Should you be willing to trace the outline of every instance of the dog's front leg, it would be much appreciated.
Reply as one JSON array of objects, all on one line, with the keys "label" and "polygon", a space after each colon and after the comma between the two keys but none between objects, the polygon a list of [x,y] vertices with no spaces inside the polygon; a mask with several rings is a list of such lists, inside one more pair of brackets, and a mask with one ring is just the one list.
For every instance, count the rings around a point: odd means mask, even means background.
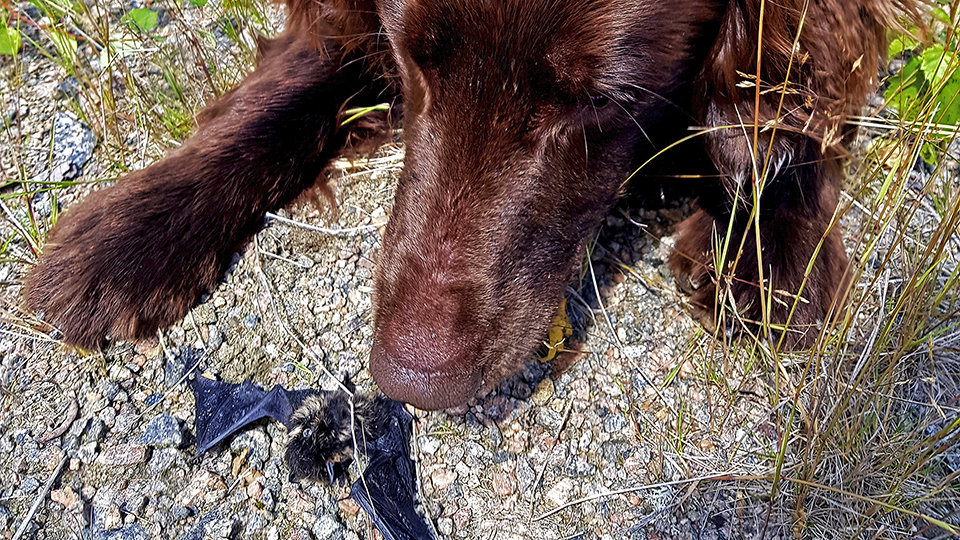
[{"label": "dog's front leg", "polygon": [[841,176],[838,159],[846,115],[857,109],[873,86],[884,44],[884,25],[893,23],[896,2],[860,0],[806,3],[799,0],[765,4],[757,0],[730,1],[715,43],[698,78],[700,119],[710,129],[704,133],[704,145],[723,179],[700,197],[702,209],[682,224],[670,264],[681,288],[690,293],[693,312],[708,328],[714,328],[725,313],[727,329],[772,327],[774,339],[791,348],[812,345],[823,321],[840,311],[848,284],[848,264],[836,217]]},{"label": "dog's front leg", "polygon": [[246,80],[199,115],[200,128],[194,136],[160,162],[120,179],[116,185],[96,193],[65,213],[50,234],[39,263],[26,278],[24,295],[29,308],[42,312],[48,321],[63,332],[64,342],[95,349],[108,337],[127,340],[144,338],[183,317],[202,293],[216,284],[238,247],[261,226],[266,211],[281,207],[312,186],[330,159],[338,153],[346,135],[337,125],[338,113],[347,101],[359,95],[375,96],[374,78],[358,53],[348,57],[334,40],[321,41],[319,48],[290,33],[267,43],[262,63]]}]

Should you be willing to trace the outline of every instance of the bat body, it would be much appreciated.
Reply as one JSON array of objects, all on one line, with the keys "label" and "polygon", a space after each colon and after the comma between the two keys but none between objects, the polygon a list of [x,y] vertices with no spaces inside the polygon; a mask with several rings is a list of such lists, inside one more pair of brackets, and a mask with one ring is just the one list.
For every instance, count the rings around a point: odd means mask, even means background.
[{"label": "bat body", "polygon": [[401,404],[381,395],[354,394],[351,408],[351,396],[343,391],[326,392],[314,390],[289,391],[276,384],[269,392],[249,382],[232,384],[197,376],[190,384],[196,403],[196,434],[198,454],[202,454],[252,422],[266,417],[281,422],[288,429],[288,443],[285,457],[292,480],[307,479],[332,483],[343,477],[356,449],[365,457],[366,467],[351,488],[350,496],[370,515],[372,522],[386,540],[425,540],[434,538],[424,519],[416,511],[415,472],[409,454],[409,434],[413,418]]}]

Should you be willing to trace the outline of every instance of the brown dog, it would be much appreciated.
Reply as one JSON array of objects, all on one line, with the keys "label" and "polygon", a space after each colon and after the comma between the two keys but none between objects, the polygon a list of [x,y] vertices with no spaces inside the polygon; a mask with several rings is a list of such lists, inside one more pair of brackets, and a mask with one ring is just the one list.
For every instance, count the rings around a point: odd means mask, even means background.
[{"label": "brown dog", "polygon": [[[199,132],[163,161],[130,175],[67,212],[51,234],[42,259],[26,280],[26,302],[63,331],[66,341],[91,349],[107,337],[138,340],[183,317],[201,294],[216,284],[237,248],[260,227],[265,211],[285,205],[310,187],[355,131],[339,126],[338,114],[346,108],[402,99],[406,157],[376,276],[372,373],[385,394],[423,408],[455,407],[519,367],[544,335],[580,259],[585,241],[614,203],[637,162],[653,154],[658,125],[670,109],[685,110],[688,125],[709,128],[698,140],[722,177],[701,193],[701,210],[684,222],[670,264],[700,321],[714,325],[717,297],[733,298],[743,320],[761,321],[763,300],[772,291],[786,291],[766,303],[770,322],[790,322],[789,345],[808,343],[844,287],[847,261],[838,230],[830,225],[838,197],[838,175],[833,160],[846,116],[874,86],[886,28],[898,11],[913,11],[911,0],[677,0],[370,0],[290,1],[287,32],[262,46],[263,61],[251,76],[201,114]],[[731,246],[745,245],[734,279],[718,280],[712,239],[732,222]],[[763,187],[758,203],[760,248],[749,215],[755,204],[754,187]]]}]

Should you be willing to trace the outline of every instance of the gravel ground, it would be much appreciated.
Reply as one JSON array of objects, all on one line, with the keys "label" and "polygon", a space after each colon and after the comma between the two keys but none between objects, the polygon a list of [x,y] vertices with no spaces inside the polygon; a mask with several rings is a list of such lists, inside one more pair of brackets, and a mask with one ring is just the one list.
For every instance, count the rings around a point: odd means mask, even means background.
[{"label": "gravel ground", "polygon": [[[33,504],[40,505],[25,527],[26,538],[138,539],[143,538],[286,538],[327,540],[377,538],[366,515],[347,496],[349,488],[290,482],[284,461],[285,429],[277,423],[259,422],[205,456],[195,456],[193,397],[182,379],[196,367],[230,381],[251,380],[265,386],[332,388],[336,378],[348,377],[362,388],[372,384],[366,363],[372,339],[371,298],[373,268],[402,158],[401,148],[387,145],[373,160],[340,166],[335,173],[340,211],[336,222],[308,205],[277,212],[281,217],[342,231],[334,234],[271,218],[240,255],[219,286],[179,324],[146,343],[118,345],[100,354],[80,354],[31,327],[31,316],[22,312],[18,283],[29,266],[17,261],[0,262],[2,321],[0,325],[0,536],[12,538]],[[579,331],[577,348],[546,364],[533,359],[517,377],[458,411],[416,412],[413,442],[424,509],[442,538],[555,539],[755,538],[768,521],[767,538],[793,537],[790,505],[768,507],[769,483],[712,480],[717,474],[766,475],[780,443],[769,393],[775,386],[767,370],[745,367],[730,358],[705,363],[714,344],[688,317],[665,264],[673,226],[691,210],[683,201],[665,209],[617,209],[605,222],[582,285],[570,288],[569,313]],[[25,55],[26,91],[0,102],[8,120],[18,122],[27,177],[61,180],[102,178],[109,167],[104,146],[72,115],[69,78],[36,55]],[[134,137],[127,150],[130,167],[143,166],[156,151]],[[64,191],[55,202],[65,208],[92,188],[84,184]],[[12,145],[2,152],[3,175],[15,178]],[[27,244],[15,238],[7,252],[29,262]],[[50,129],[58,121],[71,136],[69,141],[50,141]],[[42,194],[35,199],[40,214],[53,211],[52,198]],[[0,226],[6,239],[11,233],[9,220]],[[22,206],[9,211],[23,219]]]},{"label": "gravel ground", "polygon": [[[193,398],[182,377],[196,363],[226,380],[330,388],[335,382],[322,374],[323,369],[367,387],[371,382],[366,363],[371,343],[372,270],[399,165],[395,150],[373,174],[345,171],[339,184],[340,228],[364,227],[361,232],[331,236],[272,220],[238,259],[220,286],[182,322],[152,342],[114,347],[103,355],[82,356],[8,324],[3,342],[5,382],[9,397],[0,442],[0,467],[4,472],[0,520],[12,531],[62,459],[67,463],[35,518],[37,539],[91,534],[93,538],[287,537],[324,539],[370,537],[368,520],[346,496],[348,489],[289,483],[283,462],[285,431],[279,424],[261,423],[235,437],[228,446],[197,459],[193,444]],[[666,246],[651,240],[680,215],[680,211],[643,212],[647,228],[611,215],[596,259],[601,296],[612,326],[582,318],[604,315],[576,304],[597,302],[591,286],[570,297],[572,317],[587,329],[581,353],[567,352],[549,365],[532,360],[519,376],[464,409],[443,414],[418,412],[414,440],[425,507],[443,538],[643,538],[658,534],[668,537],[750,537],[758,516],[735,516],[736,494],[730,493],[708,503],[680,503],[689,483],[599,498],[539,519],[542,514],[576,500],[611,491],[711,474],[723,468],[717,450],[745,437],[745,432],[685,441],[705,449],[699,463],[680,463],[674,449],[659,446],[677,403],[693,401],[708,424],[704,390],[680,377],[670,388],[658,389],[696,330],[684,313],[664,267]],[[633,262],[634,276],[610,272],[610,255]],[[280,214],[320,225],[311,207]],[[67,421],[67,432],[41,445],[44,435]],[[18,280],[25,267],[7,264],[8,280]],[[7,305],[17,306],[17,286],[7,287]],[[311,350],[305,355],[289,334],[293,333]]]}]

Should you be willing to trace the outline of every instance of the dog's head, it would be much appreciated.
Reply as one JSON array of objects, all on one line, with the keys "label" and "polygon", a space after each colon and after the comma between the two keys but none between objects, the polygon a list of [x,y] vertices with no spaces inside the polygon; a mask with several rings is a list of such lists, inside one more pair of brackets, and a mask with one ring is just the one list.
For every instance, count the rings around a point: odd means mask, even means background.
[{"label": "dog's head", "polygon": [[380,388],[390,397],[428,410],[463,405],[484,385],[494,384],[523,365],[547,330],[582,255],[582,245],[615,201],[637,148],[645,139],[644,130],[667,104],[666,97],[687,78],[691,41],[703,21],[713,17],[707,2],[690,1],[666,8],[664,2],[604,0],[490,1],[386,0],[379,10],[403,84],[406,161],[400,177],[393,213],[385,234],[376,283],[375,335],[370,368]]}]

